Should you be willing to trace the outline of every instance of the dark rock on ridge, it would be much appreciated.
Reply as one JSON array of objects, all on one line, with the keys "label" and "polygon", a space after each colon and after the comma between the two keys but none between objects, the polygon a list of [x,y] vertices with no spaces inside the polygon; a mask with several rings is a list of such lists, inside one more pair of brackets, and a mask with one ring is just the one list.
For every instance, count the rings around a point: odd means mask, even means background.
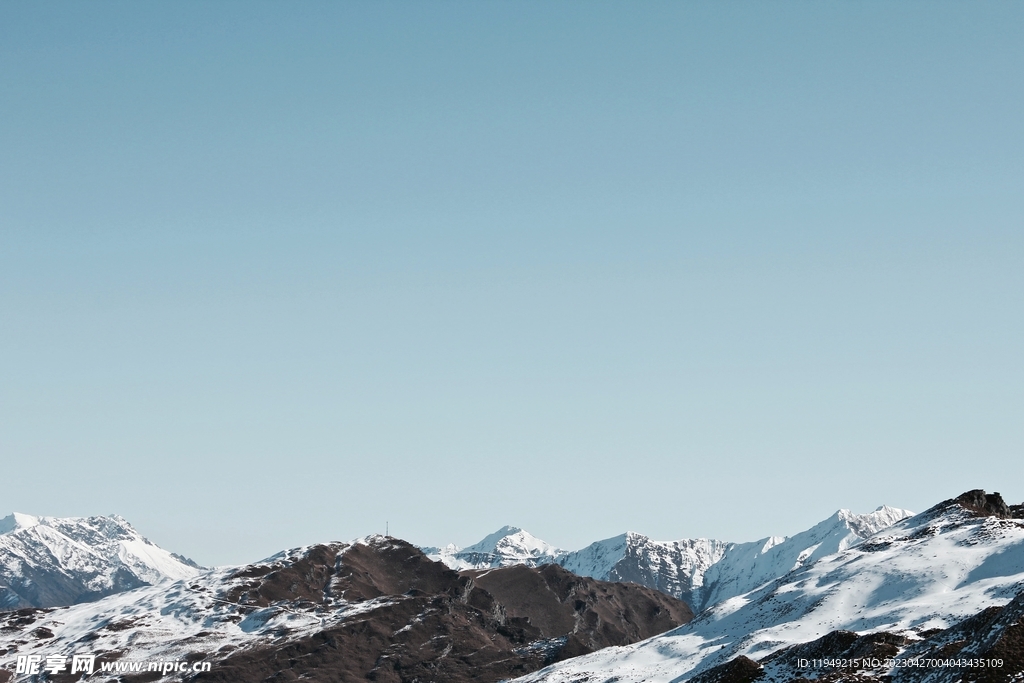
[{"label": "dark rock on ridge", "polygon": [[1011,509],[1004,501],[998,492],[987,494],[984,490],[976,489],[964,493],[953,500],[962,507],[980,516],[993,516],[1004,519],[1012,516]]},{"label": "dark rock on ridge", "polygon": [[981,489],[975,489],[963,493],[958,496],[938,503],[921,514],[930,517],[936,517],[945,513],[952,508],[957,508],[974,517],[984,517],[988,516],[1001,519],[1018,518],[1024,518],[1024,504],[1016,505],[1007,505],[999,492],[989,494]]},{"label": "dark rock on ridge", "polygon": [[[652,589],[579,577],[553,564],[534,569],[523,566],[459,573],[430,560],[413,545],[392,538],[380,538],[364,544],[312,546],[293,562],[277,568],[253,564],[234,575],[246,580],[227,596],[234,603],[256,607],[286,603],[295,609],[314,609],[330,597],[363,603],[376,600],[368,609],[332,627],[298,639],[228,653],[214,663],[211,671],[194,676],[193,681],[235,683],[293,680],[335,682],[376,681],[394,683],[497,681],[529,673],[551,663],[613,645],[623,645],[664,632],[693,618],[687,604]],[[124,679],[141,683],[143,677]]]}]

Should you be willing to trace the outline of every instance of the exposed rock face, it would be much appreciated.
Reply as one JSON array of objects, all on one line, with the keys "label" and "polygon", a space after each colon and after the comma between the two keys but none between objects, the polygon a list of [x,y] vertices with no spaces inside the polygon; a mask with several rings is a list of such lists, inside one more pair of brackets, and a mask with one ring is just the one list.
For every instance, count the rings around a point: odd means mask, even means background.
[{"label": "exposed rock face", "polygon": [[655,541],[643,535],[630,532],[619,536],[594,543],[582,549],[559,557],[557,563],[575,573],[604,580],[634,583],[654,588],[685,601],[696,609],[703,603],[705,573],[737,545],[710,539],[687,539],[665,542]]},{"label": "exposed rock face", "polygon": [[[795,677],[818,678],[822,680],[851,680],[858,676],[877,676],[884,670],[885,666],[872,668],[870,664],[876,662],[884,662],[897,656],[911,641],[905,636],[884,632],[879,632],[862,635],[849,631],[841,630],[831,632],[816,640],[779,651],[761,660],[759,664],[768,675],[763,677],[773,680],[785,679],[791,680]],[[822,666],[821,661],[849,663],[845,666]]]},{"label": "exposed rock face", "polygon": [[244,570],[253,580],[231,592],[242,604],[266,605],[284,600],[302,605],[328,593],[348,601],[360,602],[389,596],[392,600],[338,625],[281,646],[269,644],[227,656],[208,673],[201,674],[194,680],[242,683],[271,680],[426,682],[497,681],[533,671],[547,664],[604,647],[632,643],[672,628],[693,618],[687,605],[651,589],[578,577],[555,565],[533,568],[522,566],[459,573],[430,560],[412,545],[392,539],[386,544],[355,545],[340,552],[325,546],[316,546],[301,560],[288,568],[264,574],[258,568]]},{"label": "exposed rock face", "polygon": [[984,490],[976,489],[964,493],[952,500],[962,507],[980,516],[993,516],[1003,519],[1013,517],[1011,509],[1004,501],[998,492],[987,494]]}]

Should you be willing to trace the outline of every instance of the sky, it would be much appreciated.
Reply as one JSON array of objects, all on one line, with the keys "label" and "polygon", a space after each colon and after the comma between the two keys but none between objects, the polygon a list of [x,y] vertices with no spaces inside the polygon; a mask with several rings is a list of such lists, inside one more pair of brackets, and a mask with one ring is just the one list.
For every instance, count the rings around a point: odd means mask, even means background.
[{"label": "sky", "polygon": [[469,544],[509,523],[569,550],[631,530],[662,540],[700,536],[740,541],[799,532],[844,507],[865,513],[884,503],[917,511],[974,487],[1024,501],[1024,125],[1024,5],[1019,3],[867,2],[451,2],[2,3],[0,12],[0,510],[50,516],[121,515],[157,544],[207,565],[251,562],[288,547],[384,532],[424,545]]}]

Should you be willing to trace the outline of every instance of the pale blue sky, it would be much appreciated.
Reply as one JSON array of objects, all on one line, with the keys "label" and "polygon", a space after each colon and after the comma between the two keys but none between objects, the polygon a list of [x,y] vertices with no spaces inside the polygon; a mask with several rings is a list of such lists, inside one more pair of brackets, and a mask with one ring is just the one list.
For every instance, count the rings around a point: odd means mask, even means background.
[{"label": "pale blue sky", "polygon": [[298,544],[384,531],[426,544],[470,543],[509,523],[569,549],[632,529],[662,539],[709,536],[738,541],[799,531],[845,506],[862,513],[884,503],[918,510],[973,486],[995,490],[1020,503],[1024,420],[1024,7],[1021,3],[133,3],[0,4],[0,451],[5,483],[0,509],[44,515],[122,514],[157,543],[207,564],[249,561]]}]

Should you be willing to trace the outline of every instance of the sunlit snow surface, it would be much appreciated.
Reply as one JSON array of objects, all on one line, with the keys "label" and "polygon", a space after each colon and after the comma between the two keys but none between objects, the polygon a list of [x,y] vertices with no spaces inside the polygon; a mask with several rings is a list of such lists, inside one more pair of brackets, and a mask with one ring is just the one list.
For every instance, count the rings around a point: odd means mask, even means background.
[{"label": "sunlit snow surface", "polygon": [[933,628],[945,628],[988,607],[1006,604],[1024,587],[1024,520],[976,518],[956,505],[943,508],[939,507],[903,521],[835,554],[822,556],[816,550],[810,562],[750,592],[727,599],[700,614],[694,621],[673,631],[627,647],[611,648],[558,664],[516,680],[520,683],[627,683],[680,681],[741,654],[758,659],[789,645],[808,642],[839,628],[860,632],[889,631],[911,634]]}]

